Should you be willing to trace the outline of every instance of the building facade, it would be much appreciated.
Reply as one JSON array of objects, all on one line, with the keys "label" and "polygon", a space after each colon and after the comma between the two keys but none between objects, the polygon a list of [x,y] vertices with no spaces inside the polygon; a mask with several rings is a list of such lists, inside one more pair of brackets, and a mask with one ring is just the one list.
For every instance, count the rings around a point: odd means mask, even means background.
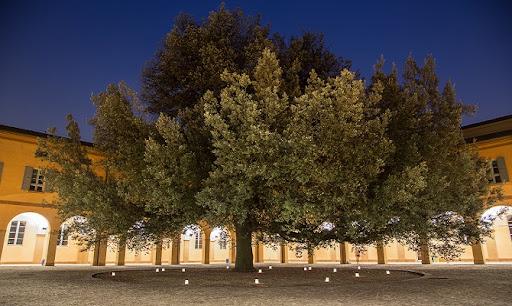
[{"label": "building facade", "polygon": [[[50,266],[57,264],[83,264],[96,265],[115,264],[119,265],[134,264],[222,263],[233,262],[235,252],[232,242],[227,239],[220,228],[210,228],[204,224],[192,225],[186,228],[179,238],[165,240],[146,251],[132,251],[121,245],[106,242],[97,245],[91,250],[85,250],[67,233],[67,225],[74,220],[60,220],[54,202],[56,198],[55,194],[45,190],[45,183],[40,169],[41,163],[34,155],[37,145],[37,138],[47,136],[42,133],[0,125],[0,264],[40,264]],[[464,252],[456,261],[464,262],[485,263],[512,261],[512,184],[508,175],[512,172],[512,115],[469,125],[463,128],[464,135],[467,141],[476,142],[480,155],[489,160],[490,183],[502,186],[504,196],[500,203],[488,209],[482,217],[504,211],[506,212],[494,221],[494,234],[483,243],[466,247]],[[363,254],[356,255],[349,244],[340,244],[330,247],[315,250],[314,254],[298,256],[293,250],[293,246],[283,245],[270,246],[255,242],[253,252],[255,262],[276,263],[312,263],[333,262],[344,263],[357,262],[391,263],[418,262],[428,263],[443,261],[425,254],[421,255],[403,245],[396,243],[371,247]],[[90,153],[92,159],[101,157],[91,149]],[[87,147],[92,144],[84,143]]]}]

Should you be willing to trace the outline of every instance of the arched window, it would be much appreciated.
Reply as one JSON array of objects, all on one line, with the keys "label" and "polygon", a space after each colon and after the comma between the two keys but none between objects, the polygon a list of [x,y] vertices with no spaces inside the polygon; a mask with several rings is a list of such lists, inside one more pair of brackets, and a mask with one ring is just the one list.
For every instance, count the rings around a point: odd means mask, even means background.
[{"label": "arched window", "polygon": [[194,242],[195,249],[202,249],[202,243],[203,245],[202,239],[202,235],[200,230],[196,230],[195,233],[195,244]]}]

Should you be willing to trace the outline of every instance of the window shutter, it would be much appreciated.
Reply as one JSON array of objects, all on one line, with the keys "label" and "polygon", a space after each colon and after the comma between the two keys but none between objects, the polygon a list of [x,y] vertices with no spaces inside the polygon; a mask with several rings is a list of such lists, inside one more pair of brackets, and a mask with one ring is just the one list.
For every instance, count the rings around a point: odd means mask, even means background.
[{"label": "window shutter", "polygon": [[507,169],[505,164],[505,160],[504,158],[500,156],[501,157],[497,157],[496,161],[498,166],[500,176],[503,182],[507,182],[509,181]]},{"label": "window shutter", "polygon": [[2,179],[3,166],[3,163],[4,162],[0,161],[0,183]]},{"label": "window shutter", "polygon": [[25,169],[22,185],[22,190],[29,190],[33,172],[33,168],[29,166],[26,166]]}]

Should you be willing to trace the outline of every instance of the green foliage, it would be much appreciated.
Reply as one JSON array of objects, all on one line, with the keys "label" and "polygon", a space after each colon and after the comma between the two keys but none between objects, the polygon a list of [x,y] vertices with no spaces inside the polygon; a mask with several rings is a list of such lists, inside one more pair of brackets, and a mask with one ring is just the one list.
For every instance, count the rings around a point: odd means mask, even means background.
[{"label": "green foliage", "polygon": [[460,127],[462,115],[470,108],[457,101],[453,86],[449,83],[440,91],[433,58],[429,57],[421,68],[411,57],[407,60],[401,83],[395,67],[389,74],[383,72],[384,60],[378,62],[369,87],[348,69],[350,62],[336,57],[325,48],[322,36],[306,33],[287,42],[278,35],[270,36],[269,28],[261,25],[258,18],[244,16],[241,11],[229,11],[221,7],[200,24],[187,15],[180,15],[143,77],[143,97],[150,113],[161,113],[154,125],[140,110],[137,95],[124,84],[109,85],[106,91],[92,97],[97,112],[91,122],[94,129],[94,148],[83,147],[77,123],[68,116],[68,138],[56,137],[54,131],[39,143],[37,155],[47,162],[47,184],[58,193],[59,210],[63,219],[75,216],[84,216],[87,222],[75,222],[76,229],[88,244],[112,235],[127,241],[128,246],[139,247],[178,235],[185,226],[206,220],[210,226],[226,226],[236,231],[237,269],[248,272],[253,268],[251,242],[255,233],[263,241],[290,241],[309,251],[318,246],[338,242],[352,242],[359,251],[362,245],[397,239],[416,249],[426,243],[434,252],[449,258],[461,251],[457,245],[477,242],[489,233],[489,224],[480,220],[484,205],[492,205],[499,196],[499,190],[488,189],[486,165],[473,146],[465,143]]},{"label": "green foliage", "polygon": [[48,163],[45,169],[45,173],[47,184],[51,190],[57,192],[58,198],[56,202],[62,220],[79,216],[86,220],[74,218],[75,221],[71,228],[74,232],[79,234],[86,247],[92,246],[95,242],[111,235],[117,235],[126,232],[134,221],[131,217],[136,216],[133,209],[125,203],[118,193],[117,187],[114,181],[107,179],[100,165],[89,158],[90,148],[83,145],[80,141],[80,133],[76,122],[69,114],[67,129],[69,139],[55,136],[55,129],[51,130],[48,137],[44,139],[40,139],[36,155]]},{"label": "green foliage", "polygon": [[286,73],[283,78],[284,86],[289,94],[297,95],[304,89],[309,73],[313,68],[323,78],[338,74],[341,69],[350,67],[350,62],[337,57],[325,47],[322,35],[307,33],[297,37],[292,37],[288,43],[281,35],[276,34],[271,37],[269,27],[261,24],[259,16],[245,16],[241,10],[229,11],[222,6],[216,11],[211,12],[204,21],[198,22],[188,15],[182,14],[178,16],[172,29],[165,38],[163,44],[145,70],[143,76],[143,98],[148,104],[148,110],[156,114],[161,112],[171,115],[175,115],[187,108],[191,110],[208,90],[218,95],[225,84],[220,78],[224,70],[237,73],[251,75],[264,48],[274,49]]},{"label": "green foliage", "polygon": [[195,202],[195,196],[201,186],[201,177],[198,165],[200,161],[187,144],[180,124],[176,120],[162,114],[156,123],[157,134],[146,141],[145,156],[146,167],[143,171],[146,189],[145,194],[147,201],[145,207],[147,212],[151,213],[155,219],[150,229],[168,237],[173,237],[182,231],[186,225],[198,223],[201,219],[202,211]]},{"label": "green foliage", "polygon": [[[347,232],[347,225],[367,217],[365,196],[369,185],[380,173],[392,147],[385,135],[388,114],[379,114],[376,104],[380,98],[380,87],[375,85],[375,90],[367,95],[363,81],[356,79],[353,73],[345,70],[337,77],[324,81],[312,72],[308,86],[303,94],[292,101],[283,90],[282,73],[275,54],[266,49],[254,72],[254,80],[245,74],[225,73],[221,76],[228,84],[217,99],[211,91],[204,96],[205,122],[211,129],[215,160],[213,169],[197,199],[206,208],[208,221],[214,224],[230,224],[238,231],[264,233],[268,236],[313,246],[335,240],[352,241],[363,239],[358,231]],[[335,225],[336,231],[318,230],[327,220]],[[365,242],[372,242],[367,236]]]},{"label": "green foliage", "polygon": [[[394,221],[387,225],[381,224],[380,232],[392,228],[390,237],[406,242],[414,249],[419,250],[421,244],[427,244],[433,252],[446,258],[452,258],[460,253],[462,249],[457,245],[474,243],[490,233],[489,223],[480,220],[484,207],[492,205],[499,196],[499,190],[488,188],[487,163],[479,157],[473,144],[466,144],[461,129],[462,116],[471,108],[457,101],[452,83],[447,83],[443,90],[439,90],[438,79],[435,73],[435,65],[433,57],[428,57],[421,68],[410,56],[406,61],[402,84],[399,83],[396,68],[389,75],[382,72],[383,60],[378,63],[372,81],[384,85],[383,98],[380,104],[381,109],[388,109],[392,114],[387,133],[397,149],[387,163],[382,177],[393,176],[421,165],[422,171],[416,175],[421,178],[412,197],[408,197],[398,205],[390,205],[390,201],[381,201],[376,197],[376,207],[383,207],[382,214],[386,219],[395,215]],[[378,189],[384,186],[383,182],[378,182]],[[391,189],[384,194],[397,193]]]},{"label": "green foliage", "polygon": [[388,117],[388,113],[380,114],[376,106],[380,98],[381,87],[377,84],[368,94],[362,81],[356,79],[353,73],[345,70],[337,77],[323,81],[312,71],[305,93],[296,99],[291,108],[291,119],[286,129],[287,151],[281,162],[283,173],[279,178],[281,190],[276,193],[276,201],[286,203],[283,215],[292,222],[291,226],[285,222],[279,235],[287,240],[302,243],[309,249],[317,245],[337,241],[355,241],[373,242],[374,237],[368,237],[365,232],[365,222],[372,219],[368,206],[367,196],[370,185],[380,174],[393,147],[385,134]]}]

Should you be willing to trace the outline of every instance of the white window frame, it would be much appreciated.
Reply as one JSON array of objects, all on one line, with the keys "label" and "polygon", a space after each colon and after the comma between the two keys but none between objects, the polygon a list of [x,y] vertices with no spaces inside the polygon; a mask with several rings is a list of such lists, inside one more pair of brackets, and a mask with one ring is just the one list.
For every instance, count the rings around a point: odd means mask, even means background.
[{"label": "white window frame", "polygon": [[64,224],[62,225],[61,226],[59,232],[57,244],[59,246],[68,246],[69,239],[68,226]]},{"label": "white window frame", "polygon": [[16,220],[15,220],[11,222],[9,230],[8,243],[6,244],[11,245],[22,245],[23,243],[26,226],[26,221]]},{"label": "white window frame", "polygon": [[200,230],[196,230],[194,234],[194,248],[197,249],[202,249],[203,243],[202,234]]},{"label": "white window frame", "polygon": [[500,174],[497,161],[498,160],[492,159],[489,164],[490,168],[490,174],[489,183],[493,184],[502,183],[503,181]]},{"label": "white window frame", "polygon": [[43,192],[44,190],[44,180],[43,171],[40,169],[33,168],[31,180],[29,186],[29,191],[36,192]]}]

